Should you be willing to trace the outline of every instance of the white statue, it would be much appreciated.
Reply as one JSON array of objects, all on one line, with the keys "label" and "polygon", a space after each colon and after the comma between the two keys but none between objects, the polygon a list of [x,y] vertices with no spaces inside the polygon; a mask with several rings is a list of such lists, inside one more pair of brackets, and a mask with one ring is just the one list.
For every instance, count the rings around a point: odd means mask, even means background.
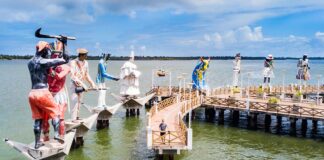
[{"label": "white statue", "polygon": [[141,72],[137,70],[137,66],[134,63],[134,51],[131,51],[130,57],[129,61],[125,62],[123,66],[121,67],[120,80],[121,85],[120,94],[121,95],[124,97],[136,97],[140,94],[139,85],[139,77],[141,74]]}]

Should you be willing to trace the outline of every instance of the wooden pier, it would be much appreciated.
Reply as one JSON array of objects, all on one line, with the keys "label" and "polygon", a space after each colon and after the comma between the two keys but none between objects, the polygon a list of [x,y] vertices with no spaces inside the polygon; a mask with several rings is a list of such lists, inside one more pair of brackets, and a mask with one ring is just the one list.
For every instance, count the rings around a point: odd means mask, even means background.
[{"label": "wooden pier", "polygon": [[[292,86],[276,86],[269,88],[262,88],[254,86],[238,89],[227,87],[223,87],[201,92],[191,90],[187,88],[171,87],[154,87],[148,94],[154,93],[156,94],[151,102],[152,106],[148,114],[147,137],[147,147],[154,150],[161,155],[166,155],[179,154],[181,150],[192,150],[192,136],[193,132],[190,125],[190,119],[187,127],[183,121],[184,117],[193,110],[199,107],[205,107],[206,117],[212,119],[215,114],[215,109],[219,110],[219,122],[224,121],[224,111],[229,109],[232,113],[234,121],[239,121],[239,112],[245,112],[249,113],[247,118],[252,124],[256,124],[257,114],[265,114],[265,125],[271,124],[271,115],[277,116],[278,124],[282,117],[288,117],[291,121],[291,127],[296,126],[297,119],[302,119],[302,125],[307,127],[307,120],[312,120],[314,127],[317,127],[317,121],[324,121],[324,106],[323,102],[324,86],[308,86],[298,87]],[[159,126],[163,118],[168,127],[165,135],[161,136]],[[268,100],[274,97],[278,101],[272,102]],[[297,100],[295,95],[299,92],[300,96]]]},{"label": "wooden pier", "polygon": [[[192,130],[189,125],[188,128],[183,121],[184,116],[192,110],[200,106],[201,104],[201,98],[197,92],[189,92],[186,94],[178,94],[165,99],[159,103],[155,103],[148,113],[147,140],[148,148],[156,150],[160,154],[179,154],[181,149],[182,150],[192,149]],[[164,118],[167,128],[166,134],[162,138],[160,135],[159,125]]]}]

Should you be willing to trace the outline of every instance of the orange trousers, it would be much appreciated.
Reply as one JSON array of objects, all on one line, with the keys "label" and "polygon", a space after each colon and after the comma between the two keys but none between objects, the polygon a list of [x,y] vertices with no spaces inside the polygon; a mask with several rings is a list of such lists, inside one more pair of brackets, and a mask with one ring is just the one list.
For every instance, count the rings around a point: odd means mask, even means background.
[{"label": "orange trousers", "polygon": [[31,108],[32,114],[32,118],[35,119],[43,119],[43,115],[47,113],[50,119],[57,117],[59,114],[59,104],[56,103],[52,95],[49,91],[48,89],[34,89],[30,91],[29,96],[29,103]]}]

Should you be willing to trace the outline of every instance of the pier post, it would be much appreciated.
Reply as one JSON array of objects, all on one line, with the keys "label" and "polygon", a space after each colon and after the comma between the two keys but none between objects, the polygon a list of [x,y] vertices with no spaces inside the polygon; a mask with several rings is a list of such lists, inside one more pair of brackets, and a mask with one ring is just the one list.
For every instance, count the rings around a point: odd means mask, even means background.
[{"label": "pier post", "polygon": [[205,112],[205,120],[209,119],[208,118],[208,108],[206,107],[204,108]]},{"label": "pier post", "polygon": [[296,118],[290,118],[290,135],[295,136],[296,134],[296,123],[298,119]]},{"label": "pier post", "polygon": [[290,126],[295,129],[296,129],[296,123],[298,119],[296,118],[290,118],[290,121],[291,125]]},{"label": "pier post", "polygon": [[214,120],[215,118],[216,111],[215,108],[211,108],[211,119]]},{"label": "pier post", "polygon": [[272,121],[271,116],[271,115],[266,114],[265,117],[265,128],[269,128],[271,124],[271,119]]},{"label": "pier post", "polygon": [[133,109],[133,115],[136,116],[137,114],[136,109]]},{"label": "pier post", "polygon": [[307,130],[307,125],[308,125],[307,123],[307,119],[302,119],[302,128],[301,132],[302,130],[302,134],[305,138]]},{"label": "pier post", "polygon": [[307,128],[307,119],[302,119],[302,128],[308,129]]},{"label": "pier post", "polygon": [[101,120],[97,120],[96,129],[98,130],[103,128],[103,121]]},{"label": "pier post", "polygon": [[224,112],[225,110],[224,109],[220,109],[218,115],[218,123],[220,124],[224,124]]},{"label": "pier post", "polygon": [[104,119],[105,125],[105,127],[109,127],[109,119],[105,120]]},{"label": "pier post", "polygon": [[277,116],[277,127],[281,127],[282,123],[282,117],[281,116]]},{"label": "pier post", "polygon": [[140,114],[140,110],[141,109],[137,108],[137,116],[141,115]]},{"label": "pier post", "polygon": [[233,113],[233,122],[236,123],[239,121],[239,115],[240,115],[238,110],[235,110],[231,113]]},{"label": "pier post", "polygon": [[75,149],[76,148],[80,148],[78,147],[83,146],[84,142],[83,137],[78,137],[74,138],[74,139],[72,143],[72,147],[71,148]]},{"label": "pier post", "polygon": [[205,111],[205,116],[207,121],[213,121],[215,117],[215,113],[216,113],[214,108],[207,108],[206,106]]},{"label": "pier post", "polygon": [[257,113],[251,113],[253,114],[249,114],[248,117],[248,127],[251,129],[256,129],[257,127]]},{"label": "pier post", "polygon": [[196,116],[195,110],[191,110],[192,113],[191,120],[194,120],[195,118],[195,114]]},{"label": "pier post", "polygon": [[312,120],[312,128],[315,130],[317,130],[318,122],[317,120]]},{"label": "pier post", "polygon": [[129,109],[126,109],[126,117],[130,116],[130,112]]}]

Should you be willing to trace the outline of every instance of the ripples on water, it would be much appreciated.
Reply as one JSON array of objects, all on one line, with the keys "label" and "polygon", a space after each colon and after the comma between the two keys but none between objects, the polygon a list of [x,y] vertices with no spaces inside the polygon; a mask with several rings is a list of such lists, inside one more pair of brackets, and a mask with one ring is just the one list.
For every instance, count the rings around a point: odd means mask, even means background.
[{"label": "ripples on water", "polygon": [[[289,120],[283,117],[282,122],[282,127],[279,131],[276,125],[276,118],[272,116],[272,122],[268,132],[264,127],[264,119],[263,115],[258,116],[258,129],[254,130],[247,129],[247,123],[246,114],[241,112],[238,125],[233,125],[229,112],[225,112],[225,121],[224,125],[218,125],[217,116],[213,122],[206,122],[203,108],[196,110],[196,119],[192,122],[193,134],[193,151],[184,151],[181,155],[177,155],[176,159],[284,159],[324,159],[324,144],[323,140],[324,134],[324,128],[322,122],[318,122],[318,132],[313,134],[311,128],[312,126],[310,120],[308,123],[308,129],[305,138],[302,134],[300,121],[297,122],[297,127],[296,134],[291,136]],[[154,159],[154,152],[146,149],[146,111],[142,107],[140,116],[136,117],[126,118],[124,109],[120,109],[111,119],[109,129],[105,129],[97,131],[93,128],[85,138],[85,145],[78,149],[71,151],[67,159],[73,160],[94,159]],[[33,137],[31,115],[27,99],[27,96],[30,89],[30,78],[27,69],[27,61],[15,61],[0,61],[0,79],[1,83],[0,92],[0,138],[8,137],[12,139],[26,143],[33,142]],[[191,72],[197,61],[137,61],[138,66],[143,74],[140,81],[142,94],[150,89],[151,83],[151,70],[155,68],[162,68],[172,70],[173,85],[178,85],[176,76],[181,73],[188,73],[186,80],[188,82],[191,76]],[[207,75],[208,83],[211,88],[230,84],[232,73],[232,61],[225,61],[215,60],[211,62]],[[276,78],[271,82],[282,85],[283,75],[285,75],[285,83],[298,83],[294,78],[296,71],[296,60],[288,60],[286,61],[275,61],[275,72]],[[250,83],[256,85],[262,83],[262,71],[263,61],[242,61],[243,85],[247,85],[247,72],[251,72]],[[0,159],[24,159],[17,152],[11,149],[3,143],[0,143]],[[317,74],[324,74],[324,61],[311,61],[311,72],[313,77],[310,83],[317,83],[315,76]],[[113,75],[118,75],[119,69],[123,63],[122,61],[113,61],[108,63],[108,72]],[[85,102],[91,105],[95,105],[97,100],[97,94],[94,92],[85,95]],[[111,88],[109,92],[118,93],[119,89],[117,83],[109,81],[106,85]],[[97,61],[90,61],[90,67],[91,77],[95,79]],[[107,93],[107,104],[112,105],[117,102]],[[167,78],[158,80],[159,84],[164,85],[168,84]],[[85,109],[81,109],[81,115],[84,117],[89,115]]]}]

